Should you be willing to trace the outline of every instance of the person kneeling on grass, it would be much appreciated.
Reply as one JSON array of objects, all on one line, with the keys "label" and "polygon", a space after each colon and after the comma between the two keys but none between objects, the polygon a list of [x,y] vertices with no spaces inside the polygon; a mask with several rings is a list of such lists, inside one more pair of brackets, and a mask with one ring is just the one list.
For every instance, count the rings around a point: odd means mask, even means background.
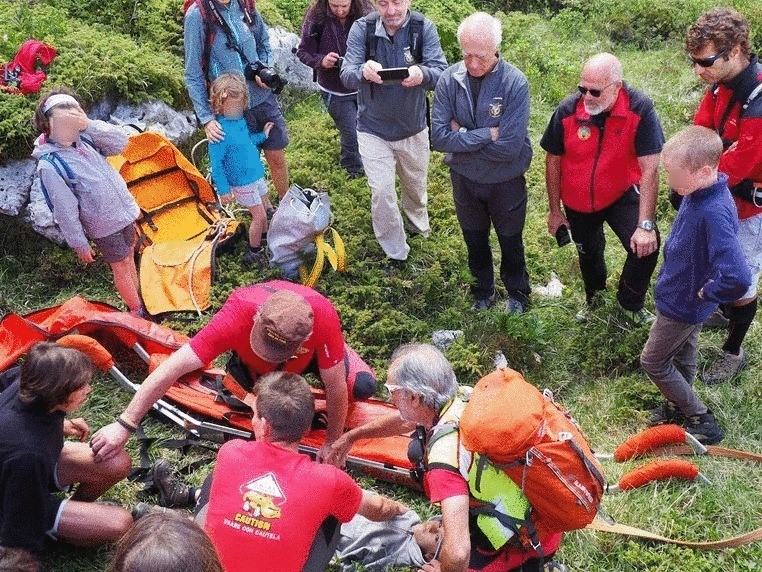
[{"label": "person kneeling on grass", "polygon": [[209,153],[213,179],[222,203],[229,203],[234,195],[238,203],[247,209],[252,217],[249,233],[249,249],[242,259],[245,265],[254,265],[261,270],[268,267],[268,259],[265,249],[267,234],[267,217],[266,208],[271,206],[267,197],[268,186],[264,176],[264,168],[260,159],[259,146],[268,138],[274,122],[265,123],[261,132],[250,132],[243,115],[248,105],[248,92],[243,75],[235,73],[224,73],[212,83],[210,101],[217,120],[227,136],[219,142],[209,142]]},{"label": "person kneeling on grass", "polygon": [[692,386],[696,373],[698,357],[698,340],[703,322],[722,304],[737,300],[751,285],[751,273],[737,235],[739,226],[737,213],[727,185],[727,175],[717,173],[724,142],[715,132],[704,127],[691,126],[678,133],[664,146],[663,159],[669,183],[683,199],[664,249],[664,261],[654,289],[657,313],[640,359],[642,366],[652,381],[658,386],[666,401],[652,412],[649,420],[652,425],[667,423],[683,424],[688,432],[704,444],[713,444],[723,440],[724,434],[712,413],[701,400]]},{"label": "person kneeling on grass", "polygon": [[152,474],[163,504],[179,506],[195,497],[197,518],[213,541],[226,572],[247,571],[255,569],[259,572],[323,572],[333,556],[340,534],[339,524],[349,522],[357,513],[373,521],[385,521],[408,512],[408,508],[399,502],[361,489],[346,473],[331,465],[318,463],[298,452],[299,443],[311,426],[315,411],[314,399],[307,383],[300,375],[278,371],[263,376],[256,384],[252,426],[256,441],[231,440],[220,448],[215,469],[198,491],[177,483],[167,462],[158,462]]},{"label": "person kneeling on grass", "polygon": [[[69,420],[64,417],[79,408],[87,398],[94,369],[90,359],[77,350],[42,341],[32,347],[18,373],[18,379],[0,394],[0,543],[3,547],[24,549],[34,554],[42,553],[46,537],[82,546],[91,546],[117,541],[132,525],[130,513],[121,507],[93,502],[113,485],[126,477],[130,471],[131,459],[124,450],[104,462],[96,463],[92,452],[85,442],[90,432],[87,423],[81,418]],[[76,483],[76,490],[67,500],[53,495],[51,491],[67,491]],[[64,437],[76,437],[80,442],[64,441]]]},{"label": "person kneeling on grass", "polygon": [[128,134],[123,128],[88,118],[71,89],[59,87],[40,98],[35,111],[34,125],[41,134],[36,140],[32,156],[39,160],[37,171],[46,200],[67,243],[84,263],[93,263],[94,252],[89,242],[91,238],[112,270],[115,286],[130,312],[143,318],[150,318],[139,297],[137,272],[134,256],[136,237],[135,222],[140,214],[140,209],[123,179],[107,161],[105,157],[120,154],[128,145]]}]

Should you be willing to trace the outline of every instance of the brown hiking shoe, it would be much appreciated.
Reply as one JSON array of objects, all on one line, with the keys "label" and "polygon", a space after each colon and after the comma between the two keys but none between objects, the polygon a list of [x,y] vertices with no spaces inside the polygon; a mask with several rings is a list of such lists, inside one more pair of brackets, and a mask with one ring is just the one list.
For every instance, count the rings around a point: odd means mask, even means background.
[{"label": "brown hiking shoe", "polygon": [[706,385],[716,385],[730,380],[737,376],[742,369],[746,366],[746,360],[743,348],[742,347],[738,355],[734,355],[728,352],[723,352],[723,356],[716,360],[703,372],[702,379]]},{"label": "brown hiking shoe", "polygon": [[154,466],[152,472],[152,476],[154,484],[158,490],[159,496],[159,506],[164,507],[185,508],[193,506],[191,495],[191,487],[183,483],[174,475],[171,467],[167,461],[163,460],[159,460]]}]

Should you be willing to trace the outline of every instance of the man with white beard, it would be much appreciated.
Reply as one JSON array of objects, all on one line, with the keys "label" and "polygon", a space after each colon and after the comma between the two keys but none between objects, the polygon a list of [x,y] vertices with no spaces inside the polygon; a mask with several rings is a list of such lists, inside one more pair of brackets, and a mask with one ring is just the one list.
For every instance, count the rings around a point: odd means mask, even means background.
[{"label": "man with white beard", "polygon": [[552,235],[564,234],[566,226],[576,244],[586,293],[586,306],[575,316],[579,322],[588,322],[591,311],[599,300],[598,293],[606,288],[607,271],[604,257],[605,243],[603,223],[607,223],[627,250],[627,257],[621,274],[617,296],[623,316],[634,326],[649,326],[654,320],[653,314],[644,308],[644,299],[657,262],[660,241],[654,218],[658,192],[660,152],[664,143],[664,135],[652,101],[645,95],[622,82],[622,64],[611,53],[593,55],[584,65],[577,93],[563,100],[554,113],[540,143],[546,153],[546,183],[549,201],[548,231]]}]

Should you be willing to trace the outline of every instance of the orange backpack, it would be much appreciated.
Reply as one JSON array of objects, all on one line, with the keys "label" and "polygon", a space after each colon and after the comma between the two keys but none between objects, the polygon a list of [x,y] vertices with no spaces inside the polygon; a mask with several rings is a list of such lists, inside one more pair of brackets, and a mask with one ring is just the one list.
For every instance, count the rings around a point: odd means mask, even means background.
[{"label": "orange backpack", "polygon": [[552,394],[547,390],[543,393],[529,383],[516,371],[506,368],[487,375],[476,384],[459,422],[460,435],[465,448],[472,452],[484,455],[496,466],[502,468],[515,483],[520,486],[533,508],[538,529],[561,532],[583,528],[593,520],[604,492],[605,482],[602,469],[575,420],[563,409],[553,401]]}]

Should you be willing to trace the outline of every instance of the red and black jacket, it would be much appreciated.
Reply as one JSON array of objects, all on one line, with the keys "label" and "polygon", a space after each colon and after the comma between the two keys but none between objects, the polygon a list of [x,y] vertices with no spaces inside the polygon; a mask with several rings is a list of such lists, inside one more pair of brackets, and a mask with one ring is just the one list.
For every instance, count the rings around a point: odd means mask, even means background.
[{"label": "red and black jacket", "polygon": [[624,84],[611,111],[597,116],[591,116],[584,110],[582,95],[575,94],[565,99],[554,113],[540,143],[547,153],[561,156],[561,199],[565,206],[578,212],[589,213],[599,211],[609,206],[623,196],[628,189],[640,182],[642,174],[637,158],[660,153],[664,143],[662,128],[651,101],[646,95]]},{"label": "red and black jacket", "polygon": [[762,213],[762,206],[758,206],[743,196],[755,184],[762,184],[762,92],[750,101],[750,96],[762,82],[762,67],[756,55],[752,54],[750,65],[730,81],[709,87],[694,117],[694,123],[715,130],[722,137],[726,150],[721,158],[719,170],[728,175],[728,184],[734,196],[740,219],[745,219]]}]

